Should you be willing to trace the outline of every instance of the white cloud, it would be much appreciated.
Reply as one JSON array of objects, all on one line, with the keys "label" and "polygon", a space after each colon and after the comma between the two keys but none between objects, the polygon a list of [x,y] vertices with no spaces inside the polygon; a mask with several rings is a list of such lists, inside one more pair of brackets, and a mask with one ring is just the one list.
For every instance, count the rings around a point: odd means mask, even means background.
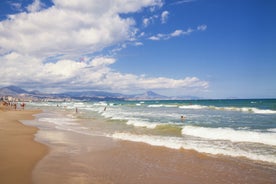
[{"label": "white cloud", "polygon": [[44,4],[39,1],[41,0],[34,0],[34,2],[27,7],[27,10],[30,12],[36,12],[41,10],[45,5]]},{"label": "white cloud", "polygon": [[197,0],[179,0],[181,1],[177,1],[173,3],[171,4],[173,5],[178,5],[186,3],[188,3],[196,1]]},{"label": "white cloud", "polygon": [[183,31],[181,30],[175,30],[174,32],[170,34],[172,37],[176,37],[182,35],[183,33]]},{"label": "white cloud", "polygon": [[150,24],[154,23],[155,19],[156,19],[160,16],[156,15],[152,15],[154,16],[148,17],[143,19],[143,23],[144,27],[148,27]]},{"label": "white cloud", "polygon": [[135,42],[135,46],[142,46],[144,44],[141,42]]},{"label": "white cloud", "polygon": [[146,28],[150,23],[150,19],[148,18],[144,18],[143,20],[143,24]]},{"label": "white cloud", "polygon": [[151,40],[156,41],[157,41],[161,39],[161,37],[156,36],[152,36],[148,38]]},{"label": "white cloud", "polygon": [[11,8],[17,11],[22,11],[22,5],[20,3],[16,3],[8,2],[11,6]]},{"label": "white cloud", "polygon": [[166,23],[168,19],[169,13],[168,11],[163,11],[161,15],[161,22],[162,24]]},{"label": "white cloud", "polygon": [[24,12],[19,14],[13,15],[7,20],[0,22],[0,42],[1,54],[11,51],[15,51],[21,53],[43,57],[47,57],[60,54],[69,55],[72,53],[82,54],[95,52],[112,45],[132,39],[136,32],[134,19],[128,18],[122,18],[118,14],[138,11],[145,7],[156,6],[160,6],[162,0],[151,0],[133,1],[123,0],[119,1],[109,0],[53,0],[54,6],[37,12],[33,12],[41,9],[41,5],[40,1],[36,0],[32,4],[28,6],[29,13]]},{"label": "white cloud", "polygon": [[176,30],[171,33],[167,34],[163,34],[159,33],[159,34],[149,37],[148,39],[155,41],[163,40],[167,40],[172,38],[173,37],[178,37],[184,35],[189,35],[195,31],[194,29],[188,28],[186,31],[182,30]]},{"label": "white cloud", "polygon": [[197,28],[197,30],[201,31],[205,31],[207,29],[207,25],[202,24],[204,25],[199,25]]},{"label": "white cloud", "polygon": [[166,40],[170,39],[174,37],[178,37],[183,35],[187,36],[194,32],[199,31],[205,31],[207,29],[207,25],[201,25],[197,26],[197,29],[188,28],[187,30],[182,30],[178,29],[172,32],[173,33],[165,34],[159,33],[155,35],[149,37],[148,39],[150,40],[157,41],[162,40]]},{"label": "white cloud", "polygon": [[[208,83],[193,77],[181,79],[175,79],[163,77],[153,78],[114,71],[110,66],[116,62],[116,59],[111,57],[101,57],[89,58],[88,56],[81,60],[71,59],[87,54],[92,54],[105,48],[119,45],[120,49],[126,47],[126,44],[130,42],[134,45],[138,46],[143,44],[135,39],[145,35],[144,32],[137,36],[137,29],[135,26],[135,21],[131,18],[123,18],[120,14],[140,11],[146,7],[158,7],[162,6],[162,0],[64,0],[53,0],[53,6],[46,9],[42,3],[38,0],[36,0],[27,7],[28,11],[9,16],[10,18],[0,22],[0,77],[2,86],[13,84],[31,88],[38,87],[51,90],[56,89],[103,89],[112,90],[120,92],[125,91],[149,89],[168,89],[172,88],[177,89],[183,89],[192,88],[205,89],[208,85]],[[158,34],[149,38],[153,40],[162,40],[178,36],[189,34],[195,30],[189,29],[185,31],[181,30],[177,30],[169,34]],[[152,21],[159,16],[155,15],[148,18]],[[164,19],[169,13],[164,13]],[[50,58],[54,58],[50,63]],[[197,30],[205,29],[202,27]]]},{"label": "white cloud", "polygon": [[7,85],[14,84],[23,85],[30,88],[33,88],[38,85],[43,88],[52,90],[53,86],[67,90],[74,89],[102,89],[111,90],[119,92],[133,92],[133,90],[171,89],[186,89],[195,88],[205,90],[208,86],[208,82],[202,81],[195,77],[187,77],[183,79],[175,79],[163,77],[155,77],[157,78],[136,75],[125,73],[124,74],[114,70],[109,66],[116,62],[115,58],[105,57],[97,57],[93,59],[86,58],[82,61],[66,60],[62,60],[52,63],[45,63],[38,58],[26,56],[13,52],[11,53],[0,57],[3,64],[0,67],[0,76],[2,85]]},{"label": "white cloud", "polygon": [[106,58],[102,57],[98,57],[94,59],[91,65],[95,67],[99,66],[103,66],[108,65],[115,63],[115,59],[113,58]]}]

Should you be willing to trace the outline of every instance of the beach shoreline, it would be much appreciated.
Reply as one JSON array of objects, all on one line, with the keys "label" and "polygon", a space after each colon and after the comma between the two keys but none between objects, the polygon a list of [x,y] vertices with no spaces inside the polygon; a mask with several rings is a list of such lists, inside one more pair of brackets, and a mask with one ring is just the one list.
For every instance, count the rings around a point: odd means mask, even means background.
[{"label": "beach shoreline", "polygon": [[32,183],[32,172],[35,166],[48,152],[48,147],[34,140],[36,132],[39,130],[35,127],[27,126],[20,122],[20,120],[30,120],[35,119],[33,115],[42,112],[39,110],[6,110],[5,107],[1,107],[0,110],[0,166],[0,183],[7,184],[27,184]]},{"label": "beach shoreline", "polygon": [[39,162],[34,171],[34,179],[35,183],[43,184],[54,183],[81,183],[85,184],[94,183],[104,184],[117,183],[124,183],[141,184],[145,183],[174,184],[187,183],[192,184],[203,183],[210,184],[247,183],[260,184],[264,183],[271,184],[275,182],[275,169],[266,167],[270,165],[255,163],[249,160],[241,158],[231,158],[223,156],[213,156],[200,153],[195,151],[182,149],[178,150],[166,148],[161,146],[153,146],[143,143],[118,140],[105,137],[84,135],[72,132],[59,131],[53,132],[45,132],[52,137],[63,135],[63,141],[47,140],[52,151],[46,157]]},{"label": "beach shoreline", "polygon": [[[145,143],[128,141],[102,136],[82,134],[68,130],[60,129],[53,125],[40,120],[52,118],[50,112],[37,110],[28,110],[26,111],[0,111],[0,121],[1,125],[0,132],[0,149],[1,166],[0,173],[0,183],[35,183],[39,184],[58,183],[80,183],[84,184],[95,183],[103,184],[118,183],[130,183],[134,184],[151,183],[169,183],[174,184],[187,183],[191,184],[204,183],[208,184],[233,183],[247,183],[260,184],[264,183],[271,184],[276,181],[276,169],[274,165],[248,160],[249,159],[206,154],[184,149],[171,149],[161,146],[153,146]],[[62,117],[55,119],[56,120],[62,120]]]},{"label": "beach shoreline", "polygon": [[[40,130],[37,135],[37,140],[50,147],[50,152],[37,165],[33,172],[34,181],[39,184],[58,183],[81,183],[85,184],[94,183],[104,184],[117,183],[124,183],[141,184],[145,183],[174,184],[187,183],[191,184],[202,183],[211,184],[246,183],[261,184],[265,183],[270,184],[274,183],[276,179],[276,170],[275,165],[261,162],[253,161],[245,158],[222,156],[224,155],[213,155],[201,153],[192,150],[180,149],[172,149],[161,146],[154,146],[140,142],[126,141],[104,136],[99,136],[92,134],[83,134],[76,132],[57,128],[41,120],[51,117],[48,111],[41,114],[37,115],[37,122],[32,122],[39,126]],[[63,119],[60,117],[55,120]]]}]

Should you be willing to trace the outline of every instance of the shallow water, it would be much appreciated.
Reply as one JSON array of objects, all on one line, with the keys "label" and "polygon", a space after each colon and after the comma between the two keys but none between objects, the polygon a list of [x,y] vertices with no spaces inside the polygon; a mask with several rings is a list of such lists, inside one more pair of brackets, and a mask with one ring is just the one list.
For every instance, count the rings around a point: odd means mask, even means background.
[{"label": "shallow water", "polygon": [[[38,103],[30,104],[32,107],[44,109],[47,113],[39,116],[37,121],[46,123],[57,129],[64,130],[86,135],[96,135],[137,142],[143,142],[151,145],[164,146],[169,148],[178,149],[182,148],[187,149],[194,150],[198,152],[216,155],[224,155],[234,157],[245,157],[252,160],[272,163],[276,164],[276,100],[199,100],[197,101],[124,101],[102,102],[89,102],[45,103]],[[179,117],[185,116],[184,121]],[[74,112],[77,107],[78,113]]]},{"label": "shallow water", "polygon": [[[171,144],[163,146],[168,141],[172,141],[175,145],[177,137],[182,145],[183,136],[180,134],[178,137],[169,135],[165,136],[159,134],[153,135],[139,134],[134,132],[130,134],[127,140],[131,141],[122,141],[123,138],[115,138],[123,133],[112,133],[113,129],[125,129],[125,122],[118,123],[114,122],[102,121],[105,119],[86,119],[74,118],[76,114],[69,110],[53,111],[46,110],[37,116],[35,121],[24,121],[24,123],[38,127],[39,130],[36,136],[36,140],[45,144],[51,148],[49,154],[39,162],[33,172],[33,181],[38,184],[59,183],[99,183],[103,184],[108,183],[169,183],[173,183],[177,184],[184,183],[230,183],[275,183],[276,179],[276,165],[271,163],[254,161],[238,157],[231,157],[219,155],[202,154],[198,152],[175,148],[170,150]],[[132,141],[147,142],[144,140],[149,140],[149,144],[139,143],[135,143]],[[128,131],[134,131],[131,125]],[[111,130],[103,131],[107,126]],[[201,142],[200,138],[194,141]],[[152,146],[148,144],[159,145],[161,146]],[[136,136],[131,140],[131,136]]]}]

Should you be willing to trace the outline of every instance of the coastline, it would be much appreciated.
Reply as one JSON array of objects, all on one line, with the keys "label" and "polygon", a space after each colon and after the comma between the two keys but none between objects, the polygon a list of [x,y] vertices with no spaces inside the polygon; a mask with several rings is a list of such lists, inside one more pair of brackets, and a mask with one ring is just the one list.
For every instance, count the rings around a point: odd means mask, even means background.
[{"label": "coastline", "polygon": [[56,131],[52,131],[44,134],[51,137],[62,136],[62,140],[47,140],[51,150],[49,154],[39,162],[34,171],[34,181],[39,184],[58,183],[66,184],[71,183],[81,183],[85,184],[94,183],[104,184],[117,183],[124,183],[141,184],[145,183],[176,184],[186,183],[193,184],[201,183],[210,184],[219,184],[223,183],[228,184],[234,183],[271,184],[275,183],[276,178],[275,173],[275,168],[270,168],[270,166],[257,163],[241,158],[231,158],[223,156],[212,156],[199,153],[194,151],[182,149],[178,150],[157,146],[152,146],[147,144],[128,141],[116,140],[110,138],[97,136],[83,135],[74,132]]},{"label": "coastline", "polygon": [[[95,183],[103,184],[118,183],[124,183],[141,184],[145,183],[176,184],[184,183],[195,184],[199,183],[212,184],[219,184],[223,183],[228,184],[234,183],[271,184],[275,183],[276,179],[276,170],[275,165],[266,163],[253,161],[242,157],[231,157],[219,155],[211,155],[197,152],[192,150],[178,149],[172,149],[160,146],[153,146],[145,143],[128,141],[90,134],[83,134],[68,130],[58,128],[41,120],[52,117],[47,112],[37,115],[38,122],[34,122],[38,126],[40,130],[37,135],[38,141],[49,146],[51,151],[38,163],[33,172],[33,178],[35,183],[43,184],[54,183],[80,183],[84,184]],[[63,118],[54,118],[61,121]]]},{"label": "coastline", "polygon": [[18,184],[16,183],[27,184],[32,183],[32,172],[36,164],[47,154],[48,150],[47,146],[35,141],[35,135],[38,130],[37,127],[27,126],[20,122],[20,120],[30,120],[34,119],[33,115],[42,112],[38,110],[11,111],[7,111],[3,108],[0,107],[0,166],[0,183]]},{"label": "coastline", "polygon": [[[187,183],[191,184],[204,183],[208,184],[233,183],[247,183],[260,184],[264,183],[271,184],[276,181],[276,169],[274,165],[252,161],[241,157],[236,158],[219,155],[210,155],[190,150],[180,149],[171,149],[160,146],[153,146],[143,143],[121,140],[108,137],[86,134],[82,134],[67,130],[56,128],[56,124],[50,124],[40,120],[54,118],[55,121],[61,121],[65,116],[52,117],[48,112],[39,113],[42,111],[37,110],[15,111],[7,111],[3,112],[0,108],[0,156],[1,160],[0,177],[0,183],[21,183],[25,184],[30,183],[46,184],[51,183],[81,183],[85,184],[94,183],[104,184],[117,183],[130,183],[134,184],[151,183],[169,183],[174,184]],[[35,121],[33,115],[37,113]],[[22,123],[18,121],[25,119]]]}]

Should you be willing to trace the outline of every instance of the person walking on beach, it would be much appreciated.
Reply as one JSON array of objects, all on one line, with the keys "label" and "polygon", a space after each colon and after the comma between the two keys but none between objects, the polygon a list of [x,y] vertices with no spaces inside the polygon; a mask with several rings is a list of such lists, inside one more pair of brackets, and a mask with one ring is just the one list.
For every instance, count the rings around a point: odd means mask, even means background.
[{"label": "person walking on beach", "polygon": [[24,111],[25,104],[23,101],[21,104],[21,107]]}]

